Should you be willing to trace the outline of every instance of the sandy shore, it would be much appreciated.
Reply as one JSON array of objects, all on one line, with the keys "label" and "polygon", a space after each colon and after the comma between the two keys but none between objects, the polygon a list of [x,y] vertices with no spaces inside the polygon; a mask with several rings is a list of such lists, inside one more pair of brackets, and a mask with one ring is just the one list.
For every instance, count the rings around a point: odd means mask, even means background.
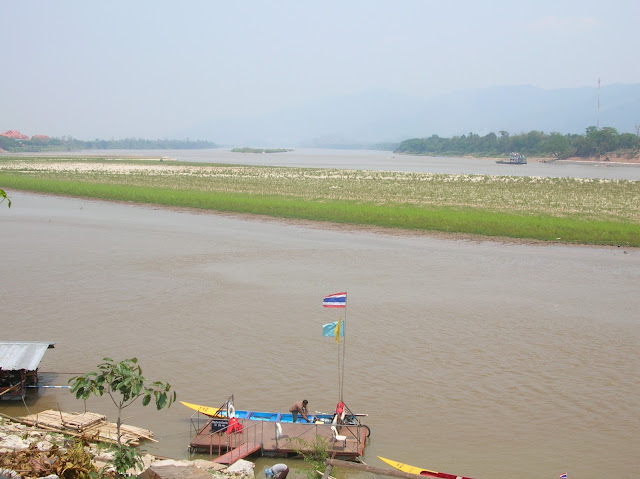
[{"label": "sandy shore", "polygon": [[[560,160],[549,157],[527,157],[527,162],[532,163],[567,162],[614,164],[633,165],[640,165],[640,152],[634,156],[622,156],[613,154],[599,157],[571,157]],[[469,156],[465,158],[496,161],[506,159],[503,157],[481,157]]]},{"label": "sandy shore", "polygon": [[640,165],[640,154],[632,157],[624,157],[613,155],[601,157],[600,158],[594,157],[580,158],[582,157],[572,157],[562,160],[554,160],[557,161],[572,162],[593,163],[612,164],[635,165]]}]

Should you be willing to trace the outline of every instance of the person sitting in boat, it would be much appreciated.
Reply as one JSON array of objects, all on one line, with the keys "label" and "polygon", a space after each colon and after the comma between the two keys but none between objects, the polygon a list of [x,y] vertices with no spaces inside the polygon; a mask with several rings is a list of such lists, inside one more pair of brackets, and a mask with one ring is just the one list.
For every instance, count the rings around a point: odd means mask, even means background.
[{"label": "person sitting in boat", "polygon": [[306,422],[310,422],[308,416],[308,410],[307,408],[308,402],[305,398],[304,400],[294,403],[289,409],[292,414],[292,422],[296,422],[299,413]]},{"label": "person sitting in boat", "polygon": [[265,470],[265,477],[268,479],[284,479],[287,477],[289,470],[288,466],[282,463],[279,463]]}]

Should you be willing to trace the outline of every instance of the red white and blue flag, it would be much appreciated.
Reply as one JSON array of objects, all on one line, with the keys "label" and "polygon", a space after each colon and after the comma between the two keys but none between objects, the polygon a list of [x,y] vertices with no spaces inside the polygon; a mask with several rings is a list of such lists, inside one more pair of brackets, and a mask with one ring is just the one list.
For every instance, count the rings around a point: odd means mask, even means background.
[{"label": "red white and blue flag", "polygon": [[567,479],[567,473],[563,473],[565,474],[561,474],[560,477],[559,475],[560,479]]},{"label": "red white and blue flag", "polygon": [[346,308],[346,298],[347,292],[342,292],[340,293],[332,294],[325,297],[323,301],[323,307],[334,308]]}]

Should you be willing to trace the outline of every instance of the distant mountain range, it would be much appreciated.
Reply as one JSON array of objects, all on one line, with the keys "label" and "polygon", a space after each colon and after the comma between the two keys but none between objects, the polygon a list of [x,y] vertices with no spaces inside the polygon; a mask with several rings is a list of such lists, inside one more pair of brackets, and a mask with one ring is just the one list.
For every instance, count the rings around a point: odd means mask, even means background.
[{"label": "distant mountain range", "polygon": [[547,90],[528,86],[508,86],[460,91],[428,99],[417,98],[384,90],[378,90],[332,98],[255,117],[216,119],[175,133],[175,137],[197,138],[231,146],[294,147],[368,147],[381,143],[396,143],[406,139],[427,137],[435,134],[444,138],[471,132],[482,135],[503,130],[513,134],[536,130],[545,132],[584,133],[586,127],[597,125],[615,127],[620,133],[635,132],[640,123],[640,84],[616,84],[600,88],[584,88]]}]

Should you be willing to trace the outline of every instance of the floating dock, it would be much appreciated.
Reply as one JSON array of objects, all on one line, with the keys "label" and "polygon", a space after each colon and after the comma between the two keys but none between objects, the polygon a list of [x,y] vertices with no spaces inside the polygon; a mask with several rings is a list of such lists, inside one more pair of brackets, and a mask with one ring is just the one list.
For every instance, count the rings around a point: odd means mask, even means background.
[{"label": "floating dock", "polygon": [[366,425],[336,425],[321,423],[282,423],[238,418],[239,428],[232,428],[226,425],[226,421],[208,418],[196,420],[192,417],[195,434],[189,445],[190,451],[194,452],[207,453],[214,458],[213,461],[225,464],[231,464],[239,459],[256,454],[271,457],[286,457],[312,451],[319,441],[326,442],[328,452],[331,457],[347,460],[355,460],[363,455],[366,442],[370,431]]}]

